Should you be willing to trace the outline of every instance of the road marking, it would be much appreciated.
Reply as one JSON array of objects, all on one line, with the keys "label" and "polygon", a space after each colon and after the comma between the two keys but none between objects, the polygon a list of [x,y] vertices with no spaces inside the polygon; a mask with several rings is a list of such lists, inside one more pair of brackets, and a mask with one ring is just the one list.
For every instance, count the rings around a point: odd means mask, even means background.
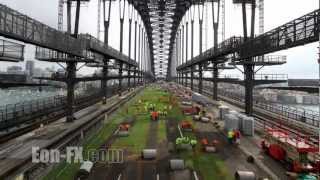
[{"label": "road marking", "polygon": [[195,180],[199,180],[198,176],[197,175],[196,171],[193,171],[193,173]]},{"label": "road marking", "polygon": [[117,180],[121,180],[122,174],[119,174],[118,178],[117,179]]}]

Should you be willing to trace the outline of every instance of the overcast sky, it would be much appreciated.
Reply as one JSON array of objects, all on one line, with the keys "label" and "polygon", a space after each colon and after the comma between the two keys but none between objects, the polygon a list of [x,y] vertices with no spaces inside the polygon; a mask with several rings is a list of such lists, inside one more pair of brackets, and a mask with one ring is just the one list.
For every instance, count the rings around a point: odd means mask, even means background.
[{"label": "overcast sky", "polygon": [[[259,73],[284,73],[289,75],[289,78],[318,78],[317,49],[319,43],[314,43],[308,45],[288,50],[274,53],[280,55],[287,55],[288,63],[279,67],[265,68]],[[265,32],[319,8],[319,0],[306,0],[302,1],[294,0],[265,0]],[[57,29],[58,0],[0,0],[0,3],[8,6],[21,12],[46,24]],[[226,38],[235,35],[242,35],[242,27],[241,6],[235,5],[232,4],[232,0],[226,0]],[[97,4],[98,0],[91,0],[91,2],[83,6],[81,10],[80,31],[82,33],[89,33],[97,37]],[[111,21],[109,44],[119,50],[119,29],[118,2],[112,6],[112,23]],[[210,48],[213,44],[211,17],[211,7],[209,5],[207,17],[208,21],[204,31],[204,39],[203,43],[205,48]],[[34,59],[34,50],[33,46],[27,46],[25,57],[25,60]],[[128,22],[125,20],[125,31],[124,38],[126,42],[124,44],[124,53],[128,52]],[[54,65],[51,63],[45,63],[37,61],[37,66],[47,67]],[[91,68],[85,68],[80,71],[82,73],[90,73],[95,69]],[[5,70],[8,65],[12,65],[12,63],[1,63],[0,70]],[[198,41],[196,38],[195,43],[195,54],[199,54],[198,47]],[[198,32],[197,21],[195,21],[195,37],[197,37]],[[235,71],[225,72],[223,73],[227,74],[239,73]],[[189,58],[191,56],[189,51]]]}]

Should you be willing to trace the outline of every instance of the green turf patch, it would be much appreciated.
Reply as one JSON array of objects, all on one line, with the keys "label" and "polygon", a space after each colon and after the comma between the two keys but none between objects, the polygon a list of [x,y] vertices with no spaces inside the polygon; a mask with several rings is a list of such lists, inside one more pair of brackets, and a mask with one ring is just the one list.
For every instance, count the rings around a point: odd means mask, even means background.
[{"label": "green turf patch", "polygon": [[134,153],[138,153],[140,152],[145,148],[150,125],[150,118],[147,114],[147,116],[138,116],[135,122],[133,127],[131,127],[129,133],[130,133],[128,137],[121,137],[116,139],[112,146],[114,148],[127,149],[131,152]]},{"label": "green turf patch", "polygon": [[[198,139],[198,143],[194,151],[179,151],[178,156],[179,154],[179,157],[185,160],[185,163],[187,167],[194,170],[201,175],[201,179],[208,180],[230,180],[234,179],[229,172],[227,167],[223,161],[220,157],[214,154],[204,153],[201,148],[200,142]],[[180,121],[185,120],[191,122],[193,125],[192,116],[186,116],[182,113],[181,109],[177,103],[169,113],[168,115],[168,119]],[[183,135],[190,138],[191,139],[196,139],[196,135],[192,132],[188,132],[184,131]]]},{"label": "green turf patch", "polygon": [[[83,141],[83,151],[84,149],[83,155],[87,154],[88,150],[99,149],[112,134],[114,130],[118,127],[118,124],[125,119],[123,118],[128,116],[127,109],[131,104],[134,104],[141,95],[139,93],[137,96],[128,102],[121,108],[116,111],[115,114],[109,117],[109,121],[96,133],[94,133],[90,136],[85,138]],[[43,179],[44,180],[50,180],[54,179],[61,180],[67,180],[74,179],[74,177],[80,166],[80,164],[78,163],[73,163],[71,164],[64,161],[55,166]]]},{"label": "green turf patch", "polygon": [[[146,107],[151,104],[155,105],[155,109],[158,111],[167,111],[169,107],[168,106],[168,102],[169,94],[160,89],[152,88],[147,88],[142,94],[138,101],[134,106],[130,106],[128,111],[130,116],[135,116],[136,120],[133,126],[130,128],[128,137],[122,137],[116,139],[112,146],[113,148],[117,148],[126,149],[132,153],[137,154],[141,152],[146,146],[151,121],[150,117],[150,113]],[[161,116],[158,126],[158,133],[157,131],[158,142],[163,141],[166,137],[166,129],[165,122]]]}]

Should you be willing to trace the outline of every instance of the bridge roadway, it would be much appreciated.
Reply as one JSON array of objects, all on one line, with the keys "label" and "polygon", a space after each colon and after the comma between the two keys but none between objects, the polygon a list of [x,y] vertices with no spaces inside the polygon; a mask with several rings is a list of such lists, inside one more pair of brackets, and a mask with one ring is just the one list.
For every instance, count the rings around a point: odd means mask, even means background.
[{"label": "bridge roadway", "polygon": [[9,178],[13,178],[21,173],[25,173],[25,175],[32,177],[32,173],[37,174],[43,164],[37,164],[31,163],[31,147],[38,146],[42,149],[61,149],[70,144],[76,144],[85,136],[91,132],[96,130],[105,119],[105,114],[110,114],[123,104],[133,97],[143,88],[139,87],[132,91],[128,92],[122,96],[115,95],[108,99],[109,104],[105,105],[98,103],[79,111],[76,114],[77,120],[72,123],[66,123],[66,117],[62,118],[55,122],[21,136],[0,145],[0,179]]}]

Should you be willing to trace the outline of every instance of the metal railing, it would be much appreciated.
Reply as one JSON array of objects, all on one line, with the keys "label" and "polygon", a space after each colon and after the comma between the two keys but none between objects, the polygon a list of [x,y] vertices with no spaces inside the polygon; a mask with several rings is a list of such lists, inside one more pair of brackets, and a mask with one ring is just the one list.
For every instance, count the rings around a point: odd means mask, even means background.
[{"label": "metal railing", "polygon": [[[66,106],[66,100],[67,100],[66,96],[57,95],[57,96],[48,97],[14,104],[8,104],[4,106],[0,106],[0,130],[5,130],[11,127],[22,125],[22,124],[32,122],[38,117],[50,114],[50,113],[59,111],[60,110],[64,110]],[[75,106],[81,105],[90,102],[95,101],[99,99],[103,96],[100,89],[95,89],[85,93],[75,95]],[[110,96],[116,93],[117,85],[112,86],[108,87],[109,91],[108,95]]]},{"label": "metal railing", "polygon": [[253,59],[254,63],[258,63],[271,64],[283,64],[287,62],[287,56],[281,55],[283,56],[279,55],[266,55],[264,56],[260,56],[256,57]]},{"label": "metal railing", "polygon": [[241,77],[239,75],[235,74],[219,74],[218,78],[231,79],[238,79]]},{"label": "metal railing", "polygon": [[255,74],[254,77],[255,80],[271,80],[269,81],[278,80],[284,80],[284,81],[288,80],[288,75],[286,74]]},{"label": "metal railing", "polygon": [[6,40],[0,39],[0,60],[11,61],[17,62],[19,61],[23,61],[24,59],[24,47],[26,46],[17,43],[11,42]]},{"label": "metal railing", "polygon": [[188,61],[184,64],[177,67],[177,70],[179,70],[187,67],[191,65],[192,64],[202,61],[209,58],[216,57],[214,56],[226,55],[234,51],[239,47],[239,45],[243,43],[243,38],[234,36],[224,41],[219,44],[217,49],[213,48],[215,47],[209,49],[201,54],[195,57],[190,61]]},{"label": "metal railing", "polygon": [[109,56],[116,57],[120,60],[128,63],[132,65],[137,65],[137,63],[133,60],[131,59],[127,56],[115,49],[107,45],[103,42],[94,37],[89,34],[81,34],[79,37],[87,40],[87,46],[90,50],[98,52]]},{"label": "metal railing", "polygon": [[[279,120],[280,120],[282,116],[288,119],[295,120],[299,122],[307,124],[314,127],[319,127],[319,113],[315,111],[309,110],[303,108],[299,108],[282,104],[275,104],[271,103],[261,100],[255,100],[254,102],[254,106],[255,108],[259,108],[265,111],[271,112],[279,115]],[[240,102],[245,103],[244,100],[244,94],[237,93],[219,89],[219,95],[227,97]]]},{"label": "metal railing", "polygon": [[23,14],[8,7],[0,3],[0,35],[9,38],[21,41],[35,45],[44,48],[48,48],[45,50],[38,48],[36,55],[40,59],[57,58],[67,58],[66,54],[72,55],[81,58],[78,60],[94,57],[89,51],[93,51],[98,53],[102,55],[108,56],[133,65],[137,67],[137,63],[133,60],[129,59],[129,57],[111,47],[106,45],[102,42],[95,38],[89,35],[80,35],[76,38],[66,33],[59,31],[44,24]]},{"label": "metal railing", "polygon": [[69,35],[59,31],[31,18],[27,16],[4,5],[0,4],[0,31],[1,35],[18,40],[40,46],[45,47],[67,53],[77,56],[82,57],[83,55],[83,50],[85,49],[84,44],[81,40],[75,38]]},{"label": "metal railing", "polygon": [[[201,55],[197,56],[193,59],[177,67],[177,70],[182,70],[191,66],[211,60],[215,58],[220,57],[233,53],[237,53],[237,60],[243,60],[247,59],[251,57],[262,56],[274,52],[315,42],[319,39],[319,24],[320,10],[316,10],[314,11],[294,20],[287,23],[272,30],[247,41],[246,40],[245,44],[242,38],[236,39],[227,40],[219,45],[216,52],[213,47]],[[238,46],[234,47],[233,45]]]},{"label": "metal railing", "polygon": [[[284,119],[288,119],[296,121],[300,123],[306,124],[316,128],[320,128],[320,121],[319,112],[314,111],[303,108],[294,107],[289,105],[270,103],[265,101],[258,97],[254,97],[254,108],[258,108],[261,110],[276,114],[279,118],[279,120]],[[221,98],[225,97],[241,103],[245,105],[245,100],[244,93],[229,91],[225,89],[220,89],[219,87],[218,91],[218,95],[222,97]],[[211,96],[212,94],[212,85],[210,81],[209,84],[205,89],[207,90],[203,92]],[[198,85],[194,82],[194,88],[198,90]],[[187,84],[190,86],[190,83]],[[208,83],[203,83],[206,84]]]},{"label": "metal railing", "polygon": [[240,55],[241,59],[245,59],[249,57],[259,56],[270,53],[275,51],[279,51],[285,49],[314,42],[319,39],[318,35],[319,29],[319,18],[320,10],[316,10],[314,11],[294,20],[287,23],[274,29],[259,36],[245,43],[240,46]]}]

